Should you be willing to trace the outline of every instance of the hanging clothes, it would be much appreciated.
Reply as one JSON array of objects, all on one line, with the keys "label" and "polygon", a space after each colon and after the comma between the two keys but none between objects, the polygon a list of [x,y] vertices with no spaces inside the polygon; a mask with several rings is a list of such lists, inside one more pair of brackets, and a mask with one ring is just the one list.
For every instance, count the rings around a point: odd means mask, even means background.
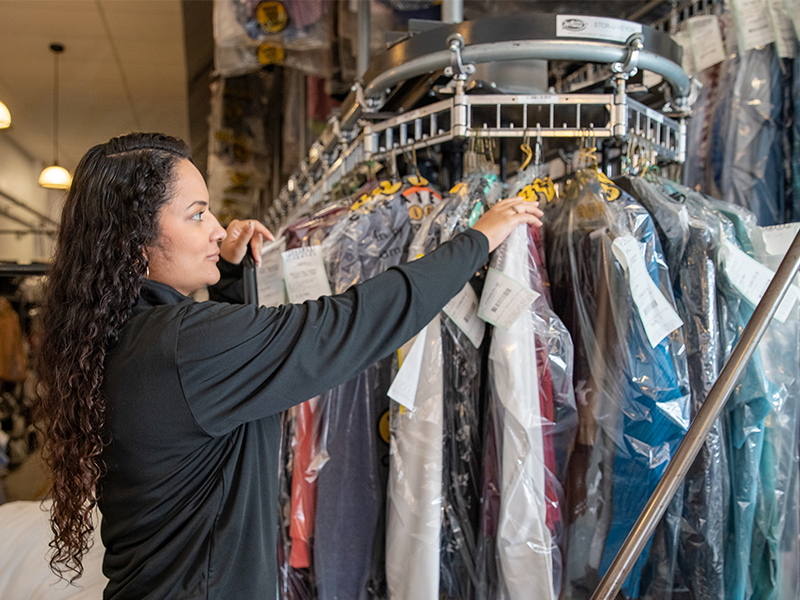
[{"label": "hanging clothes", "polygon": [[785,222],[786,202],[784,186],[784,170],[782,134],[783,127],[783,96],[782,67],[773,43],[764,47],[750,50],[730,58],[725,63],[726,72],[713,128],[712,162],[714,170],[714,182],[726,201],[751,210],[761,225],[773,225]]},{"label": "hanging clothes", "polygon": [[[769,384],[764,375],[761,351],[757,349],[728,400],[723,418],[728,457],[731,492],[725,542],[725,599],[740,600],[748,597],[748,573],[752,547],[753,529],[758,489],[758,474],[764,443],[764,421],[770,411]],[[753,308],[733,285],[728,276],[718,277],[718,301],[722,318],[721,329],[724,360],[730,356],[753,312]],[[746,252],[753,249],[748,231],[752,230],[755,220],[752,214],[737,206],[705,198],[705,202],[719,218],[722,244],[729,244]]]},{"label": "hanging clothes", "polygon": [[[473,598],[477,580],[476,559],[481,487],[480,391],[481,351],[443,314],[427,327],[422,371],[413,412],[396,406],[392,412],[387,550],[387,579],[389,595],[394,599]],[[451,193],[447,200],[432,207],[409,248],[409,257],[423,255],[468,226],[469,217],[475,202],[469,194]]]},{"label": "hanging clothes", "polygon": [[[578,448],[570,466],[570,536],[568,565],[569,597],[590,596],[627,536],[687,430],[689,421],[689,387],[683,339],[679,327],[656,343],[650,341],[640,311],[634,303],[627,274],[613,252],[615,239],[632,239],[650,280],[670,306],[674,306],[670,277],[651,218],[645,210],[595,169],[579,170],[561,199],[548,205],[545,220],[546,254],[554,305],[576,342],[575,380],[579,406]],[[621,590],[630,599],[638,596],[641,576],[650,548],[649,540]]]},{"label": "hanging clothes", "polygon": [[0,381],[13,382],[25,381],[27,375],[27,360],[24,348],[19,316],[6,298],[0,297]]},{"label": "hanging clothes", "polygon": [[[380,424],[388,413],[389,403],[387,392],[392,378],[392,357],[380,361],[352,380],[326,394],[322,403],[323,417],[321,450],[329,458],[319,470],[314,555],[319,600],[382,598],[386,596],[385,554],[386,506],[389,440],[381,432]],[[353,205],[350,215],[335,225],[323,243],[323,252],[333,292],[338,293],[395,265],[405,262],[407,249],[417,225],[427,207],[440,199],[439,193],[416,180],[402,185],[385,183],[374,196],[368,196]]]},{"label": "hanging clothes", "polygon": [[[641,177],[626,176],[615,179],[615,183],[629,193],[647,209],[653,217],[672,279],[677,310],[684,324],[687,363],[691,394],[691,419],[695,418],[717,378],[721,367],[721,352],[716,287],[716,257],[719,249],[718,232],[712,229],[715,221],[703,205],[686,200],[694,192],[661,178],[648,181]],[[721,422],[717,419],[684,480],[683,510],[677,543],[677,581],[663,588],[673,590],[673,597],[681,598],[684,589],[690,598],[724,599],[724,556],[725,510],[729,489],[727,458],[722,437]]]},{"label": "hanging clothes", "polygon": [[[791,506],[797,506],[798,440],[798,403],[800,399],[800,383],[796,366],[800,363],[800,328],[798,306],[794,307],[784,322],[772,321],[757,350],[766,397],[768,412],[762,422],[757,423],[755,432],[752,425],[744,432],[748,437],[755,436],[754,445],[761,444],[761,453],[754,469],[757,479],[754,506],[748,504],[747,519],[752,513],[752,534],[749,548],[749,571],[732,579],[734,592],[738,594],[744,585],[746,598],[773,599],[788,597],[796,588],[784,588],[784,551],[789,550],[789,557],[797,558],[797,548],[781,548],[787,524],[791,526],[789,538],[797,539],[797,525],[786,518]],[[763,245],[756,242],[755,235],[762,235],[763,229],[747,227],[747,231],[757,259],[775,269],[781,257],[762,253]],[[751,472],[753,465],[746,464],[747,474]],[[740,548],[743,554],[748,548],[743,543]],[[742,221],[752,223],[752,219],[743,218]],[[796,570],[797,561],[790,569]]]},{"label": "hanging clothes", "polygon": [[566,465],[577,422],[571,375],[572,342],[565,328],[549,307],[542,273],[537,265],[538,250],[535,234],[526,226],[518,226],[496,252],[491,267],[538,294],[534,303],[506,331],[498,326],[494,329],[490,354],[490,374],[495,406],[499,409],[497,422],[502,424],[500,511],[497,532],[497,551],[500,578],[508,598],[515,600],[532,597],[559,598],[564,562],[561,551],[563,492],[557,465]]}]

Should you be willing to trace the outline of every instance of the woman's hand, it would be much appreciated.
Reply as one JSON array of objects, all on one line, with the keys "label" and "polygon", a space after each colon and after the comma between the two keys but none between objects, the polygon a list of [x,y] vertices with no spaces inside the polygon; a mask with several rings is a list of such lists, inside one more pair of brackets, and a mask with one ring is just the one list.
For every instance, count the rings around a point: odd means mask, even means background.
[{"label": "woman's hand", "polygon": [[498,202],[478,220],[473,229],[478,230],[488,238],[490,252],[497,248],[516,227],[521,224],[532,224],[538,227],[542,226],[541,218],[544,214],[538,207],[540,203],[526,201],[519,197],[503,199]]},{"label": "woman's hand", "polygon": [[226,236],[220,245],[220,256],[227,261],[234,264],[240,264],[245,256],[249,245],[257,265],[261,265],[261,252],[264,238],[271,241],[275,239],[272,233],[259,221],[250,219],[245,221],[233,220],[227,227]]}]

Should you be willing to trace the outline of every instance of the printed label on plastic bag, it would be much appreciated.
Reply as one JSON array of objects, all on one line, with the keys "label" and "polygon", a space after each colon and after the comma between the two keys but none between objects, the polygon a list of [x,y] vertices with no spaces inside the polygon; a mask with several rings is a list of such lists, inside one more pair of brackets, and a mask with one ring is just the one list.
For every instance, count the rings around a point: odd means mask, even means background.
[{"label": "printed label on plastic bag", "polygon": [[631,35],[642,32],[642,25],[623,20],[608,18],[579,15],[557,15],[557,37],[572,37],[596,39],[600,39],[621,42],[626,42]]},{"label": "printed label on plastic bag", "polygon": [[444,307],[443,311],[462,331],[476,348],[480,347],[485,334],[485,323],[478,316],[479,299],[471,285],[468,282],[461,291]]},{"label": "printed label on plastic bag", "polygon": [[700,72],[725,60],[726,56],[720,31],[717,15],[691,17],[687,22],[687,25],[691,42],[696,71]]},{"label": "printed label on plastic bag", "polygon": [[[400,350],[400,367],[387,393],[390,398],[410,410],[414,409],[416,395],[421,371],[426,339],[427,326]],[[403,349],[411,347],[404,357]]]},{"label": "printed label on plastic bag", "polygon": [[673,307],[650,276],[640,249],[640,244],[633,236],[627,235],[616,238],[612,245],[612,252],[628,275],[631,293],[650,345],[654,348],[668,335],[684,324]]},{"label": "printed label on plastic bag", "polygon": [[[725,273],[731,283],[752,306],[757,306],[774,276],[774,272],[754,259],[730,242],[725,241],[720,251]],[[786,321],[800,296],[800,288],[791,285],[773,317],[781,323]]]},{"label": "printed label on plastic bag", "polygon": [[536,292],[515,281],[496,269],[490,267],[488,271],[478,310],[478,316],[485,321],[504,330],[508,330],[519,317],[540,295]]},{"label": "printed label on plastic bag", "polygon": [[309,299],[315,300],[322,296],[331,295],[331,291],[324,265],[321,246],[311,246],[290,250],[282,253],[283,270],[289,301],[293,303],[301,303]]},{"label": "printed label on plastic bag", "polygon": [[735,13],[739,34],[741,51],[745,51],[757,47],[764,46],[775,41],[775,37],[772,26],[767,5],[765,0],[734,0]]},{"label": "printed label on plastic bag", "polygon": [[259,305],[268,307],[279,306],[286,303],[281,255],[285,250],[286,238],[281,238],[276,241],[262,246],[261,266],[256,269],[257,292]]}]

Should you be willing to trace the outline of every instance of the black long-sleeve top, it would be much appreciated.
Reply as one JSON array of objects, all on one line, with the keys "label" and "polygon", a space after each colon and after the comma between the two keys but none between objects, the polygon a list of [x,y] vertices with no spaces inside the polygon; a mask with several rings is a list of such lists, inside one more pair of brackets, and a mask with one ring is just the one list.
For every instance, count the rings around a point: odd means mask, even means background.
[{"label": "black long-sleeve top", "polygon": [[102,519],[101,533],[106,552],[102,569],[109,580],[104,599],[274,599],[276,594],[276,494],[281,411],[349,380],[377,360],[393,352],[425,326],[488,258],[488,242],[482,233],[470,230],[417,261],[390,270],[343,293],[302,304],[270,308],[214,302],[195,302],[166,285],[149,281],[106,362],[104,389],[108,405],[106,426],[110,441],[102,456],[106,469],[98,487]]}]

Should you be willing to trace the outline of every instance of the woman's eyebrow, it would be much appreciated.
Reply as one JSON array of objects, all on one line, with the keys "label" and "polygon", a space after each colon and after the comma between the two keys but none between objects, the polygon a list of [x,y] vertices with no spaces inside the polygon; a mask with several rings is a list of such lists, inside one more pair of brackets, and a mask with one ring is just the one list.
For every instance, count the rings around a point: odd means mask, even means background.
[{"label": "woman's eyebrow", "polygon": [[208,202],[204,201],[198,201],[200,200],[192,202],[190,205],[187,206],[186,210],[188,210],[192,209],[195,205],[199,205],[199,206],[204,208],[208,207]]}]

